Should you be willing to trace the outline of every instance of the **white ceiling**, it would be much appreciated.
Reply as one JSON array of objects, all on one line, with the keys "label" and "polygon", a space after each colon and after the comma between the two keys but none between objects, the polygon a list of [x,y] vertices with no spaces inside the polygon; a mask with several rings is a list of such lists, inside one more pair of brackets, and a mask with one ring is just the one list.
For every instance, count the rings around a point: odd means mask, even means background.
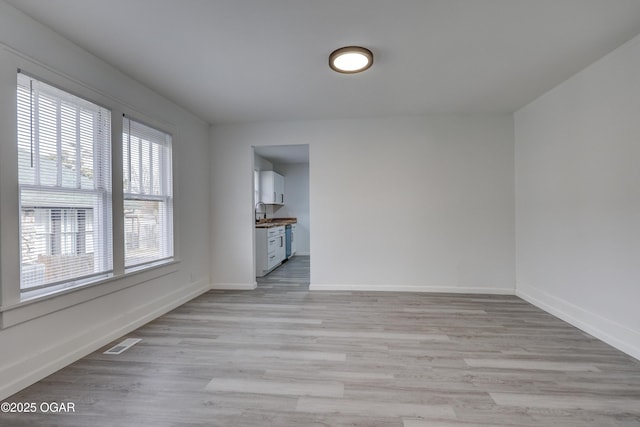
[{"label": "white ceiling", "polygon": [[[5,0],[11,4],[160,93],[212,123],[276,120],[339,118],[438,113],[513,112],[640,32],[640,0],[47,0]],[[328,68],[328,54],[337,47],[354,44],[368,47],[376,54],[373,68],[359,75],[339,75]]]}]

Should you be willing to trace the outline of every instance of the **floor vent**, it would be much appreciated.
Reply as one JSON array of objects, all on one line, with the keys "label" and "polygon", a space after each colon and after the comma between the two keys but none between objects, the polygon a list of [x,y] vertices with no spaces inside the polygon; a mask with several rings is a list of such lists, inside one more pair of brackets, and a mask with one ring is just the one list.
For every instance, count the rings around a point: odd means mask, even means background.
[{"label": "floor vent", "polygon": [[104,354],[111,354],[115,355],[123,353],[125,351],[134,345],[141,341],[141,339],[129,338],[128,338],[103,353]]}]

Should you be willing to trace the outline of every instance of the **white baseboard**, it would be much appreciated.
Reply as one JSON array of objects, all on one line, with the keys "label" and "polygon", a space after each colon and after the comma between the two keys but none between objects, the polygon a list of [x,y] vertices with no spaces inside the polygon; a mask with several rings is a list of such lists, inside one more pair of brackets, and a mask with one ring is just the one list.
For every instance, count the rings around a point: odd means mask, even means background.
[{"label": "white baseboard", "polygon": [[211,290],[253,290],[257,288],[257,282],[252,283],[215,283],[211,285]]},{"label": "white baseboard", "polygon": [[640,360],[640,333],[618,323],[603,317],[596,313],[584,309],[565,300],[530,286],[517,284],[516,295],[530,303],[599,339],[636,359]]},{"label": "white baseboard", "polygon": [[[210,283],[202,281],[197,281],[160,298],[150,301],[134,310],[120,314],[112,320],[98,325],[79,335],[63,341],[41,353],[29,356],[13,364],[3,367],[0,372],[0,376],[10,380],[0,386],[0,400],[4,399],[80,359],[162,315],[210,290]],[[11,379],[13,372],[27,373]],[[74,349],[70,353],[67,349]]]},{"label": "white baseboard", "polygon": [[310,252],[299,251],[295,251],[297,252],[293,255],[296,256],[310,256]]},{"label": "white baseboard", "polygon": [[437,286],[415,285],[401,285],[379,284],[318,284],[312,283],[309,288],[312,291],[373,291],[396,292],[414,292],[437,293],[484,294],[511,295],[515,295],[515,289],[484,287],[457,287]]}]

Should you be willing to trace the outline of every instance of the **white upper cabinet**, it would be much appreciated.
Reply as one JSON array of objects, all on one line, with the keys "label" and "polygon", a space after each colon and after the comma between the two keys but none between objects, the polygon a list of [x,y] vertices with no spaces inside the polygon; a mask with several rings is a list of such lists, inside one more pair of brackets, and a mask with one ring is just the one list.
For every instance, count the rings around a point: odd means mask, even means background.
[{"label": "white upper cabinet", "polygon": [[260,171],[260,177],[261,201],[266,204],[281,205],[285,205],[285,200],[284,177],[281,175],[273,171]]}]

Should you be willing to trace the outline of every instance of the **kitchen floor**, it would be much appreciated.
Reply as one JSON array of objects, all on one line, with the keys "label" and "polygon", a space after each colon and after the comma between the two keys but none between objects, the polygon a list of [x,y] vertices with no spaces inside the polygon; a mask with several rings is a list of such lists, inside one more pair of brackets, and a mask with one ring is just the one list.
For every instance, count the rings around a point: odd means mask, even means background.
[{"label": "kitchen floor", "polygon": [[118,356],[102,354],[119,339],[4,401],[41,404],[51,402],[73,403],[75,413],[0,413],[0,426],[177,426],[279,426],[386,426],[391,427],[536,426],[640,426],[640,362],[514,296],[375,292],[308,292],[308,257],[296,257],[260,281],[255,291],[210,291],[123,337],[143,340]]},{"label": "kitchen floor", "polygon": [[290,288],[290,290],[308,290],[310,281],[310,256],[294,256],[266,276],[257,278],[258,287],[262,289],[279,288]]}]

